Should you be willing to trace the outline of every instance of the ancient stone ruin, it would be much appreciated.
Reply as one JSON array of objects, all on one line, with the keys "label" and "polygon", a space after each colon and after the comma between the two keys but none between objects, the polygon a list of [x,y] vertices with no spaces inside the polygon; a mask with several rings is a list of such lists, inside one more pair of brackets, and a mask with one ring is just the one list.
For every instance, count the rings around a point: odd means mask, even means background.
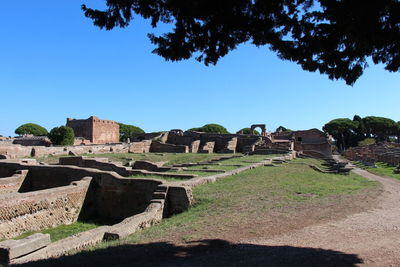
[{"label": "ancient stone ruin", "polygon": [[[191,188],[197,185],[215,181],[251,168],[271,165],[289,160],[298,155],[305,155],[327,159],[331,158],[331,147],[330,138],[322,132],[316,129],[301,131],[270,133],[266,131],[265,125],[252,125],[252,130],[261,126],[261,135],[251,134],[223,134],[176,130],[165,132],[133,134],[128,143],[118,143],[119,129],[116,122],[101,120],[94,116],[86,120],[67,119],[67,126],[72,127],[82,143],[74,146],[29,146],[7,142],[0,143],[0,191],[0,239],[9,239],[28,231],[36,231],[63,224],[70,224],[80,220],[89,220],[93,218],[107,218],[115,221],[114,225],[106,225],[51,243],[47,235],[39,234],[19,241],[11,240],[0,242],[0,261],[8,263],[18,263],[59,256],[72,249],[78,249],[107,240],[123,238],[142,228],[150,226],[164,218],[186,210],[192,202]],[[195,166],[216,164],[215,161],[164,166],[161,162],[155,163],[143,160],[129,162],[125,165],[111,162],[107,159],[78,156],[84,154],[125,153],[229,153],[233,156],[225,155],[217,160],[225,160],[249,154],[285,154],[286,156],[261,161],[227,171],[218,169],[196,168],[191,171],[210,173],[205,176],[176,172]],[[49,156],[69,155],[69,157],[60,157],[58,164],[50,165],[38,162],[34,159],[20,159],[26,157],[44,157]],[[182,182],[169,182],[152,178],[147,180],[146,176],[157,177],[172,177]],[[132,179],[132,175],[142,177]]]},{"label": "ancient stone ruin", "polygon": [[66,126],[70,127],[74,130],[75,136],[79,138],[77,145],[82,144],[110,144],[119,142],[119,125],[115,121],[98,119],[100,118],[92,116],[87,119],[78,119],[67,118]]},{"label": "ancient stone ruin", "polygon": [[350,148],[346,150],[344,154],[347,159],[354,161],[360,161],[367,165],[374,165],[377,161],[385,163],[391,166],[399,166],[400,162],[400,144],[390,143],[377,143],[379,144],[374,144],[363,146]]},{"label": "ancient stone ruin", "polygon": [[[126,178],[115,172],[118,166],[95,160],[86,160],[82,157],[61,159],[58,165],[45,165],[39,164],[34,160],[0,160],[0,239],[14,238],[24,232],[39,230],[63,224],[71,224],[79,219],[85,220],[95,217],[107,218],[117,221],[113,226],[102,226],[71,237],[61,242],[54,242],[42,249],[31,253],[19,260],[26,261],[60,255],[69,250],[95,244],[104,240],[123,238],[141,228],[147,227],[173,214],[181,212],[188,208],[192,200],[191,188],[176,184],[170,184],[157,179],[131,178]],[[0,262],[12,262],[12,252],[21,246],[21,242],[0,242]],[[128,167],[125,174],[122,165],[119,172],[126,175],[130,175]]]}]

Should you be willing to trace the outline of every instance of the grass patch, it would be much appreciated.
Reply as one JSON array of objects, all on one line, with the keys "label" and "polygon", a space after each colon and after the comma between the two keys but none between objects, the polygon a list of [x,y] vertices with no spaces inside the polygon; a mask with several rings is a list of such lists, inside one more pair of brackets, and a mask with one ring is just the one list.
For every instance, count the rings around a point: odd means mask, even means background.
[{"label": "grass patch", "polygon": [[38,233],[50,234],[50,238],[52,242],[60,240],[78,233],[93,229],[105,225],[111,225],[117,223],[117,221],[103,218],[97,218],[99,219],[88,221],[78,221],[74,223],[67,225],[61,225],[51,228],[46,229],[39,231],[32,231],[26,232],[13,239],[17,239],[16,240],[25,238],[33,234]]},{"label": "grass patch", "polygon": [[[134,234],[124,241],[115,241],[99,245],[103,247],[125,243],[143,243],[170,240],[175,237],[183,241],[189,241],[209,237],[210,233],[216,235],[229,229],[234,229],[239,225],[250,224],[254,221],[259,221],[271,211],[285,207],[295,207],[305,202],[341,195],[353,194],[364,189],[377,187],[379,183],[370,181],[353,173],[346,175],[325,174],[314,171],[306,165],[289,163],[274,167],[261,167],[245,171],[237,175],[231,176],[211,184],[200,185],[192,190],[195,200],[194,204],[188,211],[164,220],[159,224]],[[302,159],[303,162],[312,164],[313,159]]]},{"label": "grass patch", "polygon": [[373,168],[362,163],[357,161],[352,163],[358,167],[359,167],[377,175],[386,176],[394,178],[400,180],[400,174],[395,174],[393,171],[397,168],[382,162],[375,162],[376,168]]}]

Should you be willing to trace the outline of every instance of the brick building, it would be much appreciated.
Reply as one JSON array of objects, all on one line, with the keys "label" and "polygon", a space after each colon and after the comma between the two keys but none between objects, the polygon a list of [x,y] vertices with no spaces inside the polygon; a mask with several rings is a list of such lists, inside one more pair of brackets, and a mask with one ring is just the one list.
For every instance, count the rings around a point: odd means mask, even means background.
[{"label": "brick building", "polygon": [[119,126],[117,122],[110,120],[103,120],[94,116],[92,116],[87,119],[77,119],[67,118],[66,126],[73,128],[76,137],[83,138],[89,140],[93,144],[119,143]]}]

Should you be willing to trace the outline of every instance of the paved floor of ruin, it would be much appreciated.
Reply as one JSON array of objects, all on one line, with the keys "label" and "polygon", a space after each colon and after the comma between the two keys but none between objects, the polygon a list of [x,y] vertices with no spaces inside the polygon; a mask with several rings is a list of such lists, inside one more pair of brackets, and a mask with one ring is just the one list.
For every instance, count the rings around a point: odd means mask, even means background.
[{"label": "paved floor of ruin", "polygon": [[400,266],[400,181],[390,178],[381,177],[370,173],[361,169],[355,169],[354,172],[367,178],[382,183],[384,191],[379,204],[376,208],[368,211],[351,215],[344,219],[323,224],[313,225],[300,230],[271,238],[260,237],[256,239],[244,240],[240,243],[248,244],[272,246],[287,246],[307,248],[314,248],[338,251],[342,253],[355,255],[362,260],[361,266]]}]

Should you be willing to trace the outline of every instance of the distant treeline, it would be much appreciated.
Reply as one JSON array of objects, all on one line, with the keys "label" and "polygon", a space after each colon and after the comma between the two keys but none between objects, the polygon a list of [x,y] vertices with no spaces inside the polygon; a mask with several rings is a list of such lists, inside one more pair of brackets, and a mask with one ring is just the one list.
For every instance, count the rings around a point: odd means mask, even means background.
[{"label": "distant treeline", "polygon": [[389,118],[373,116],[369,116],[362,118],[356,114],[352,120],[348,118],[338,118],[330,121],[323,126],[323,130],[331,135],[336,141],[336,145],[340,151],[349,147],[358,146],[359,144],[368,143],[364,141],[370,140],[378,142],[384,141],[393,142],[400,142],[400,122],[396,122]]}]

